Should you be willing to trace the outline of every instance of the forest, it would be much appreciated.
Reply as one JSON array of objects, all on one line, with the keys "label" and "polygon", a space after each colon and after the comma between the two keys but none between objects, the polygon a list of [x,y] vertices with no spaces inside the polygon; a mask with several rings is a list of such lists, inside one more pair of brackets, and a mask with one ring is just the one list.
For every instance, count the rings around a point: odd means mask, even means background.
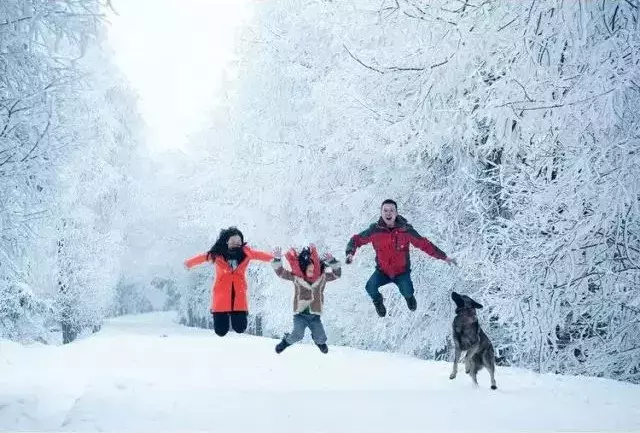
[{"label": "forest", "polygon": [[[326,289],[325,325],[332,344],[412,355],[424,359],[451,360],[452,291],[466,293],[484,305],[479,318],[497,351],[498,363],[545,372],[607,377],[640,384],[640,4],[635,0],[572,1],[418,0],[298,0],[255,2],[253,19],[237,33],[234,54],[218,96],[207,109],[205,122],[189,135],[186,147],[158,152],[150,149],[136,91],[116,64],[107,37],[111,4],[95,0],[3,0],[0,4],[0,336],[17,341],[62,344],[96,332],[107,317],[174,309],[185,326],[211,327],[209,305],[213,267],[185,270],[184,259],[209,250],[222,227],[239,226],[251,246],[264,251],[315,244],[344,262],[347,240],[379,218],[381,201],[391,197],[414,228],[459,262],[452,268],[414,249],[411,268],[419,309],[411,313],[394,287],[383,288],[390,314],[383,320],[377,317],[363,287],[374,267],[374,250],[363,246],[352,265],[343,265],[343,277]],[[291,322],[291,287],[277,278],[268,263],[250,266],[250,333],[278,338]]]}]

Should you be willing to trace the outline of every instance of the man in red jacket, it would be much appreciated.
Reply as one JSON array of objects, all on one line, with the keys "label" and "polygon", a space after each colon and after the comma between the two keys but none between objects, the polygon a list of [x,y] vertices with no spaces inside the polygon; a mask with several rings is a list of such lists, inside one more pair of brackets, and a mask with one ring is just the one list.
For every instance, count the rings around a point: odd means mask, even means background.
[{"label": "man in red jacket", "polygon": [[449,264],[456,264],[455,259],[449,257],[441,250],[426,238],[421,236],[404,218],[397,213],[397,205],[395,201],[388,199],[381,204],[381,216],[377,223],[371,224],[369,228],[362,232],[353,236],[349,241],[346,248],[346,263],[350,264],[357,249],[371,242],[376,253],[376,269],[366,284],[366,290],[373,302],[378,315],[383,318],[386,314],[386,309],[379,288],[390,283],[395,283],[404,297],[408,307],[411,311],[415,311],[417,307],[417,302],[414,295],[414,289],[410,274],[410,254],[409,245],[411,244],[433,257],[443,260]]}]

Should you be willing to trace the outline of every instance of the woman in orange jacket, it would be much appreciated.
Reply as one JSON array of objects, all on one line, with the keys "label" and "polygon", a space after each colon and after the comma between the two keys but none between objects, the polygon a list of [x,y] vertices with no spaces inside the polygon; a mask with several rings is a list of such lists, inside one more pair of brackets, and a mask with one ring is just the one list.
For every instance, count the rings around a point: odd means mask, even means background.
[{"label": "woman in orange jacket", "polygon": [[226,335],[231,326],[236,333],[243,333],[247,327],[248,306],[247,291],[246,270],[251,260],[269,262],[274,258],[270,253],[254,250],[246,245],[242,232],[235,227],[230,227],[221,231],[219,236],[212,248],[206,253],[199,254],[185,261],[185,265],[188,269],[206,262],[211,262],[215,268],[215,279],[212,289],[212,301],[210,309],[213,317],[214,329],[217,335],[222,336]]}]

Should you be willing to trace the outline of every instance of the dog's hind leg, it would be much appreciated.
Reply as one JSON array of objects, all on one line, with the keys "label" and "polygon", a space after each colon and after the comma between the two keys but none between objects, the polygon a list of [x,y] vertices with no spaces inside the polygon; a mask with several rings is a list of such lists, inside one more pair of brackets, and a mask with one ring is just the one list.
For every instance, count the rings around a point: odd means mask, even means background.
[{"label": "dog's hind leg", "polygon": [[494,375],[495,371],[495,367],[493,365],[489,367],[487,367],[487,369],[490,375],[491,385],[491,389],[493,390],[497,389],[497,387]]},{"label": "dog's hind leg", "polygon": [[490,376],[491,384],[491,389],[495,390],[497,387],[495,379],[495,355],[493,350],[488,350],[483,353],[482,360],[488,371]]},{"label": "dog's hind leg", "polygon": [[469,373],[472,379],[474,386],[478,386],[477,377],[477,370],[476,372],[473,368],[472,371]]},{"label": "dog's hind leg", "polygon": [[455,350],[452,371],[449,378],[451,379],[455,379],[457,372],[458,364],[460,360],[461,352],[460,348],[456,345]]}]

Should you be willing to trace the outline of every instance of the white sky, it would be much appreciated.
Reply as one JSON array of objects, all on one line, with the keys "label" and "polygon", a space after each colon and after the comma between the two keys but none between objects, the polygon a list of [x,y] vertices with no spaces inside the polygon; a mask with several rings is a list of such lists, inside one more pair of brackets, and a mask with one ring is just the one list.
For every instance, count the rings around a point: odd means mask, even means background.
[{"label": "white sky", "polygon": [[116,62],[126,75],[141,97],[140,109],[148,127],[147,141],[150,148],[159,150],[183,147],[187,135],[201,129],[220,87],[224,69],[233,56],[235,31],[251,18],[251,0],[113,0],[112,4],[118,15],[110,17],[109,41],[116,53]]}]

